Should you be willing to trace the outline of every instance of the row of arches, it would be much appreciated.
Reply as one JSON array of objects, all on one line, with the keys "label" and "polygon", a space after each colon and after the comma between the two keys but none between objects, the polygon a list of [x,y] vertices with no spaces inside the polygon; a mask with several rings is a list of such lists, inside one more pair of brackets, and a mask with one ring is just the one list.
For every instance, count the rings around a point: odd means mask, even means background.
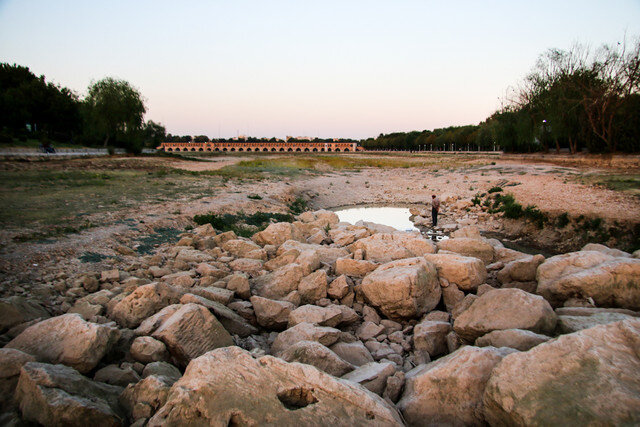
[{"label": "row of arches", "polygon": [[[236,152],[234,151],[243,152],[243,151],[250,152],[252,151],[257,152],[261,151],[264,152],[269,152],[267,151],[276,152],[332,152],[330,151],[340,152],[341,151],[340,147],[333,150],[329,147],[326,151],[324,147],[320,149],[315,148],[311,149],[307,148],[303,149],[299,148],[294,149],[292,148],[285,149],[283,146],[279,150],[274,147],[269,150],[268,148],[263,148],[262,151],[259,147],[252,150],[250,147],[245,150],[241,147],[236,150],[235,146],[229,149],[225,147],[221,149],[216,147],[215,149],[209,148],[204,149],[200,148],[196,149],[195,147],[190,148],[186,147],[182,149],[178,147],[174,149],[168,146],[165,150],[169,152],[174,151],[178,152],[181,151],[193,151],[191,152],[200,151],[211,151],[220,152],[218,151],[227,152]],[[350,150],[346,147],[343,152],[349,152]]]}]

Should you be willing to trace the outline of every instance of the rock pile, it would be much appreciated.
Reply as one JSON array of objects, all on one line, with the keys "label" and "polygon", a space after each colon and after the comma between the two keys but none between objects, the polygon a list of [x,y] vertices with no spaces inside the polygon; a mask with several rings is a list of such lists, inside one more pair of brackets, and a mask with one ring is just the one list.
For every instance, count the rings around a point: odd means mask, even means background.
[{"label": "rock pile", "polygon": [[578,419],[586,424],[640,423],[640,318],[640,261],[625,253],[598,246],[547,259],[506,249],[495,239],[484,239],[475,227],[463,227],[436,245],[418,233],[396,232],[375,224],[345,225],[330,211],[302,213],[294,223],[275,223],[248,239],[204,225],[184,234],[176,246],[160,247],[155,255],[133,259],[127,271],[115,270],[69,278],[55,289],[63,294],[57,315],[34,299],[11,297],[0,301],[0,333],[4,348],[0,349],[0,388],[4,391],[0,418],[5,423],[29,421],[47,425],[124,425],[207,424],[211,425],[324,424],[422,425],[427,424],[557,424]]}]

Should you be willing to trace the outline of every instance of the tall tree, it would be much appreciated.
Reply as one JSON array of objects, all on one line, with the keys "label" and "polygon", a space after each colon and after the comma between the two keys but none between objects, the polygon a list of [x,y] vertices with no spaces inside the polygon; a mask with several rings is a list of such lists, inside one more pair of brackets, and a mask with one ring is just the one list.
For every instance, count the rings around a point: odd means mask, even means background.
[{"label": "tall tree", "polygon": [[91,85],[88,90],[88,95],[85,100],[88,121],[94,133],[104,141],[104,147],[108,146],[110,141],[117,142],[119,140],[121,145],[130,145],[138,136],[143,124],[143,119],[146,109],[140,93],[126,81],[107,77]]}]

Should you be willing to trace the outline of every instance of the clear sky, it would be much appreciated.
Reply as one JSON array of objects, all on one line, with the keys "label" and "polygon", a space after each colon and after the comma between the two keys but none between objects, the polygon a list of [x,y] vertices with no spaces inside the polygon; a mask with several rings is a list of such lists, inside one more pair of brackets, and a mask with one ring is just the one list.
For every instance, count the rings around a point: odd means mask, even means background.
[{"label": "clear sky", "polygon": [[148,108],[146,118],[163,123],[169,133],[230,137],[238,133],[254,136],[307,136],[363,138],[389,132],[430,129],[452,125],[476,124],[494,112],[507,88],[518,83],[534,65],[537,57],[549,47],[568,48],[576,41],[596,46],[640,36],[640,0],[469,1],[337,0],[224,0],[180,1],[148,0],[0,0],[0,61],[28,66],[33,72],[84,95],[90,83],[110,75],[128,81],[142,92]]}]

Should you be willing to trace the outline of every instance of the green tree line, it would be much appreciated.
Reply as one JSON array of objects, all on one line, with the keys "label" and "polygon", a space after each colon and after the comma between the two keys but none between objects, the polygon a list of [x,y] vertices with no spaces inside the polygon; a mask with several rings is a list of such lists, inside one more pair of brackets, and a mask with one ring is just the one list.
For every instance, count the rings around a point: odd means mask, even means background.
[{"label": "green tree line", "polygon": [[613,46],[605,45],[593,51],[579,44],[569,50],[551,49],[540,56],[535,66],[517,88],[511,89],[502,107],[478,125],[452,127],[427,131],[402,132],[383,135],[362,141],[362,145],[367,149],[388,150],[491,150],[495,146],[509,152],[557,151],[566,150],[575,153],[585,150],[593,153],[640,152],[640,40],[631,45],[624,43]]},{"label": "green tree line", "polygon": [[138,90],[125,81],[108,77],[89,85],[87,96],[83,99],[69,89],[46,81],[44,76],[36,76],[26,67],[13,64],[0,63],[0,143],[9,144],[34,138],[45,144],[60,142],[71,143],[88,146],[120,147],[132,152],[140,152],[144,146],[154,147],[165,139],[165,129],[161,124],[143,120],[146,109],[142,96]]}]

